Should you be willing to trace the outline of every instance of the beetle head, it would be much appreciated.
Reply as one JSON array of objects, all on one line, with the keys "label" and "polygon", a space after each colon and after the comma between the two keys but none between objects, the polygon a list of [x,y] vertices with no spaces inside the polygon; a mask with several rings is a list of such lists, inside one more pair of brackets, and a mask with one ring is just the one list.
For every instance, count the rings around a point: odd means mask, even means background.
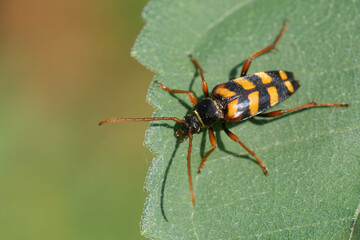
[{"label": "beetle head", "polygon": [[198,119],[195,114],[191,114],[193,115],[188,115],[186,116],[182,119],[183,123],[180,127],[176,133],[176,136],[183,141],[188,137],[189,133],[189,131],[193,134],[198,132],[200,131],[200,127],[201,125]]}]

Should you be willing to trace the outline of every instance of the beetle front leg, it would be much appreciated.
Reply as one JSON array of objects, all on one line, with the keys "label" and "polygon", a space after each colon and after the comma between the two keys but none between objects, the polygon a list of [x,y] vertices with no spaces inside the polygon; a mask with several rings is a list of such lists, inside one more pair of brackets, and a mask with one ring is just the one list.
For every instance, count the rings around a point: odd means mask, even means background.
[{"label": "beetle front leg", "polygon": [[181,90],[171,89],[166,86],[158,81],[155,81],[155,83],[157,83],[159,87],[173,94],[184,93],[186,93],[188,96],[193,105],[196,106],[198,105],[198,101],[194,94],[193,93],[189,91]]}]

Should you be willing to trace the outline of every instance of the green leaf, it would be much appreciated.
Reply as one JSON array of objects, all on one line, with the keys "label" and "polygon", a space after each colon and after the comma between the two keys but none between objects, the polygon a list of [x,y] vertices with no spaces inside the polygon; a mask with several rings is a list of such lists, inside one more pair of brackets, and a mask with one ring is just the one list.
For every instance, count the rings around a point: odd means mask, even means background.
[{"label": "green leaf", "polygon": [[[196,70],[187,56],[190,52],[197,58],[203,69],[210,89],[219,83],[226,82],[233,73],[242,71],[239,64],[256,51],[272,43],[286,18],[290,19],[287,30],[277,46],[278,51],[273,51],[257,58],[251,65],[249,73],[281,69],[293,72],[302,85],[296,94],[274,109],[287,109],[310,101],[351,103],[351,108],[319,108],[306,110],[277,119],[251,120],[229,125],[230,129],[263,160],[269,169],[270,176],[265,176],[255,160],[238,145],[229,139],[219,127],[214,128],[219,146],[209,158],[201,175],[195,174],[205,152],[211,149],[206,131],[194,135],[192,154],[192,169],[196,206],[192,206],[189,190],[186,163],[188,140],[180,144],[173,135],[177,125],[170,122],[153,122],[147,132],[145,144],[155,155],[144,185],[148,195],[141,223],[142,234],[153,239],[358,239],[360,235],[358,216],[360,209],[360,173],[359,169],[360,129],[359,93],[360,89],[360,6],[359,1],[331,1],[325,0],[315,1],[219,0],[179,1],[157,0],[150,2],[144,11],[146,24],[134,47],[132,54],[142,63],[156,73],[155,79],[174,89],[192,90],[198,98],[202,97],[200,76],[194,77]],[[191,104],[186,95],[173,96],[152,84],[147,99],[156,109],[154,116],[173,116],[181,118],[191,110]]]}]

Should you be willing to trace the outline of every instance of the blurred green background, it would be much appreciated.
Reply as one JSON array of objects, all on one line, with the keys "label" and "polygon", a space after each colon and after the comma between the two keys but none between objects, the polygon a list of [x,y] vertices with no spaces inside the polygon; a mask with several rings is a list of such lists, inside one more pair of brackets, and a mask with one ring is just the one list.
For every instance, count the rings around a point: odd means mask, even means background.
[{"label": "blurred green background", "polygon": [[130,56],[130,50],[144,23],[140,14],[147,0],[79,0],[75,1],[13,0],[0,3],[0,159],[0,239],[141,239],[139,224],[146,194],[142,189],[145,177],[152,155],[142,146],[147,123],[128,123],[97,126],[99,121],[111,117],[134,117],[151,116],[153,109],[145,102],[147,90],[154,75]]}]

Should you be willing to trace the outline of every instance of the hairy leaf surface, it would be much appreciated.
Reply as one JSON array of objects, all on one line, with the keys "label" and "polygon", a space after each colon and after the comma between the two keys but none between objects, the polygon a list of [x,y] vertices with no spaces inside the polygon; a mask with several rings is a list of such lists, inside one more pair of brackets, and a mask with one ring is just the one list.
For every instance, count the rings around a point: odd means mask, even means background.
[{"label": "hairy leaf surface", "polygon": [[[257,58],[250,67],[249,73],[280,69],[293,72],[301,87],[294,96],[279,105],[274,109],[287,109],[310,101],[351,103],[351,108],[320,108],[307,110],[276,119],[256,119],[229,125],[230,129],[263,160],[269,169],[270,176],[265,176],[255,160],[236,143],[232,142],[219,127],[214,127],[219,146],[209,158],[201,175],[195,174],[205,152],[211,148],[206,130],[194,136],[192,155],[192,169],[196,206],[192,206],[189,190],[186,163],[188,140],[180,144],[173,135],[177,125],[171,122],[153,122],[147,132],[145,143],[155,156],[147,176],[145,185],[148,195],[141,224],[142,233],[153,239],[349,239],[358,239],[360,234],[358,221],[360,188],[359,154],[360,118],[359,94],[360,90],[360,6],[359,1],[315,1],[219,0],[179,1],[154,0],[150,2],[144,11],[146,24],[131,53],[142,63],[156,73],[155,79],[172,88],[193,91],[198,98],[202,98],[201,81],[187,55],[191,53],[196,57],[204,70],[210,90],[216,85],[240,75],[241,63],[254,52],[272,43],[286,18],[290,19],[287,30],[277,46],[278,51],[273,51]],[[186,95],[173,96],[152,84],[148,94],[148,100],[156,109],[154,116],[174,116],[180,118],[190,112],[192,106]]]}]

